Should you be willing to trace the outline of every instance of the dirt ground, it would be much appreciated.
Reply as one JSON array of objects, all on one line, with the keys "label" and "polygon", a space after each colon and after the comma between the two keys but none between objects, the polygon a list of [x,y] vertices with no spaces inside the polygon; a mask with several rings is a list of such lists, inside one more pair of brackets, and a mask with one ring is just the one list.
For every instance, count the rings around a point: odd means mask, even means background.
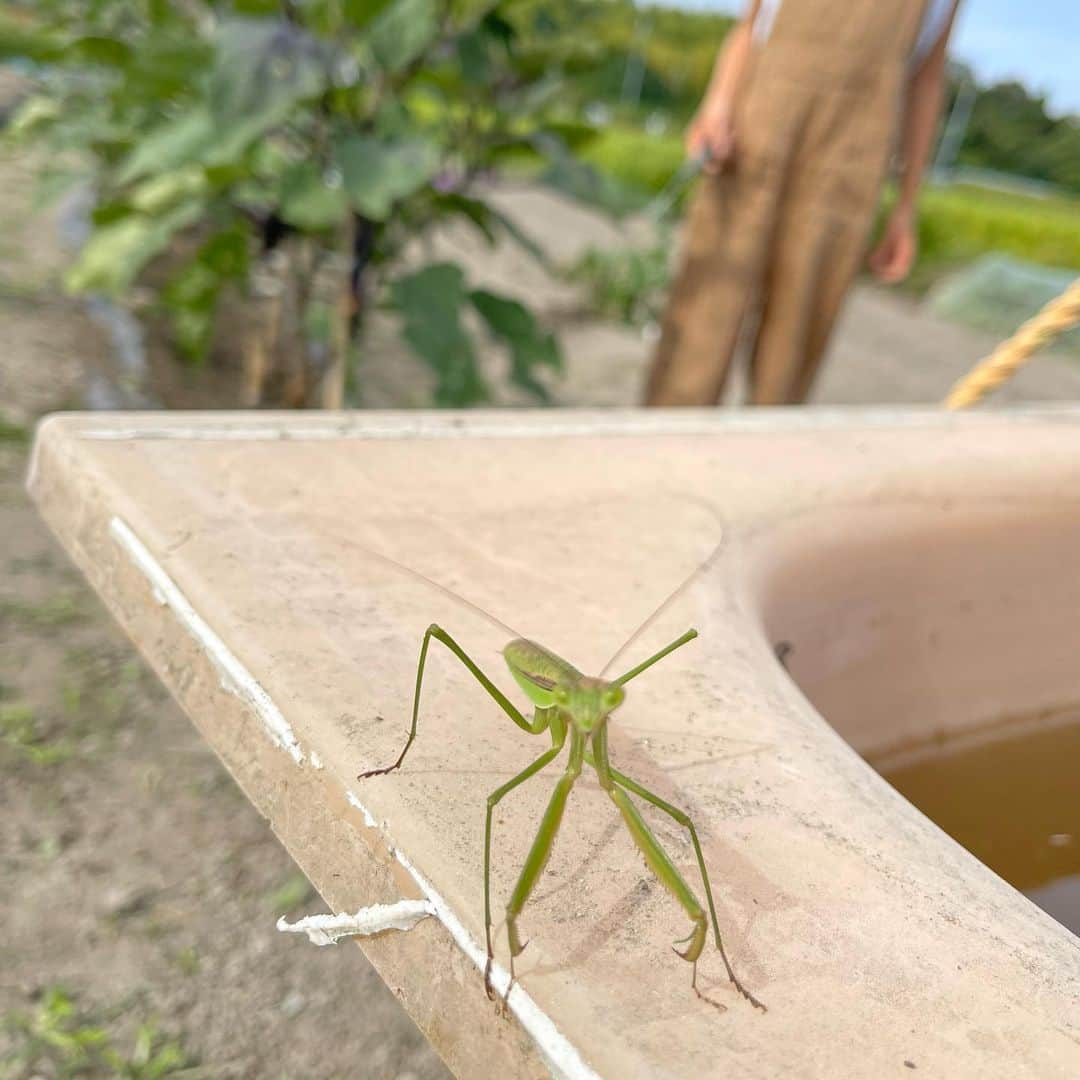
[{"label": "dirt ground", "polygon": [[[22,490],[31,424],[42,413],[86,402],[88,374],[107,362],[111,342],[83,304],[63,297],[55,279],[65,258],[53,219],[29,213],[31,184],[24,162],[0,161],[0,691],[0,1077],[85,1075],[245,1077],[438,1077],[446,1071],[357,949],[347,944],[322,951],[273,929],[278,913],[323,910],[318,898],[50,538]],[[829,403],[934,402],[993,342],[928,318],[910,300],[860,287],[847,310],[817,400]],[[635,402],[650,345],[630,330],[577,316],[574,292],[509,249],[487,252],[457,233],[439,242],[469,265],[474,283],[512,284],[560,326],[569,369],[555,392],[566,405],[623,405]],[[516,191],[499,198],[563,260],[595,245],[628,242],[617,228],[540,191]],[[367,405],[421,404],[426,376],[387,337],[384,348],[373,346],[364,372]],[[1000,400],[1079,398],[1080,371],[1061,358],[1040,359]]]},{"label": "dirt ground", "polygon": [[43,412],[81,404],[85,372],[102,360],[108,341],[80,304],[62,297],[54,278],[63,258],[49,220],[27,216],[29,173],[17,162],[0,163],[0,579],[0,1038],[0,1077],[102,1076],[275,1077],[363,1077],[431,1080],[449,1075],[393,996],[353,944],[321,949],[274,929],[278,914],[326,910],[276,839],[138,656],[48,533],[23,491],[30,423]]}]

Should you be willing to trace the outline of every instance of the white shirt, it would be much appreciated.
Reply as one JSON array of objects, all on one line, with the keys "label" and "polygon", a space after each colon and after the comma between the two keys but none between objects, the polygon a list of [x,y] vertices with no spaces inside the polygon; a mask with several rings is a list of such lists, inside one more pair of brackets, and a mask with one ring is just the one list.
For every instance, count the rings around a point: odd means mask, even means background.
[{"label": "white shirt", "polygon": [[[947,26],[949,17],[958,0],[927,0],[919,32],[912,52],[912,62],[914,66],[922,61],[939,41]],[[782,0],[760,0],[759,7],[753,29],[754,40],[759,44],[767,39]]]}]

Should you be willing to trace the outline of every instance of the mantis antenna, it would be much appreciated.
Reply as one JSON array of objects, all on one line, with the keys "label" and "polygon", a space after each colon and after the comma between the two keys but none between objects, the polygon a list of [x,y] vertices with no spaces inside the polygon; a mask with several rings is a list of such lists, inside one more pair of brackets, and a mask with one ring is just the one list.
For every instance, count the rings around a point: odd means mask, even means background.
[{"label": "mantis antenna", "polygon": [[[724,535],[706,558],[691,571],[689,575],[652,611],[624,642],[603,667],[599,677],[604,678],[606,674],[624,654],[633,646],[660,615],[666,610],[686,591],[696,578],[711,566],[719,555],[725,543]],[[685,635],[655,657],[653,662],[662,658],[689,639]],[[645,668],[640,666],[628,672],[615,681],[620,685],[639,674]]]},{"label": "mantis antenna", "polygon": [[[522,638],[526,636],[478,604],[468,599],[456,591],[408,565],[378,551],[363,542],[334,533],[332,539],[365,554],[432,588],[477,614],[491,625],[505,632],[512,638]],[[709,554],[687,576],[640,624],[609,659],[600,673],[601,679],[627,651],[632,647],[659,616],[679,598],[700,574],[707,570],[718,557],[727,538],[722,534],[720,540]],[[639,665],[618,679],[620,685],[641,673],[645,668]],[[685,636],[653,659],[654,663],[691,638]],[[709,510],[715,513],[715,509],[705,503]],[[308,515],[308,520],[322,515]]]},{"label": "mantis antenna", "polygon": [[[360,541],[333,533],[332,539],[367,555],[430,587],[467,608],[512,638],[521,638],[525,636],[484,608],[445,585],[404,563],[382,553]],[[309,515],[305,520],[310,520],[323,515]]]}]

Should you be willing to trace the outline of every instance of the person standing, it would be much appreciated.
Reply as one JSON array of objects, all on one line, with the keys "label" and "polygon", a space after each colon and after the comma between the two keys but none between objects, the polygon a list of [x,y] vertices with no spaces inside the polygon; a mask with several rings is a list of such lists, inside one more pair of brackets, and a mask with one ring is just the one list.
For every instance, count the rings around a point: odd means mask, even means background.
[{"label": "person standing", "polygon": [[800,403],[808,396],[845,295],[863,259],[881,191],[898,139],[902,163],[896,204],[868,264],[881,280],[891,283],[906,277],[916,253],[916,196],[933,141],[942,102],[947,45],[959,0],[751,0],[742,20],[728,36],[702,104],[687,131],[687,152],[706,161],[685,222],[681,265],[673,284],[645,395],[646,404],[656,406],[707,406],[719,401],[743,321],[752,300],[760,300],[760,319],[750,340],[749,402],[763,405]]}]

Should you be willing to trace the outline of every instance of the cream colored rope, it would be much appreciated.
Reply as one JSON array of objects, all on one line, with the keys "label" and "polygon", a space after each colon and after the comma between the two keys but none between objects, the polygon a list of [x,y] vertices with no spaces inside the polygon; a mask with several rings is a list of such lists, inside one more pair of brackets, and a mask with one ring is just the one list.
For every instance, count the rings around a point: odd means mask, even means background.
[{"label": "cream colored rope", "polygon": [[1012,377],[1019,367],[1028,362],[1037,350],[1051,341],[1080,321],[1080,278],[1077,278],[1062,294],[1051,301],[1036,315],[1020,327],[1013,336],[1005,341],[954,385],[944,403],[946,408],[954,410],[970,406]]}]

